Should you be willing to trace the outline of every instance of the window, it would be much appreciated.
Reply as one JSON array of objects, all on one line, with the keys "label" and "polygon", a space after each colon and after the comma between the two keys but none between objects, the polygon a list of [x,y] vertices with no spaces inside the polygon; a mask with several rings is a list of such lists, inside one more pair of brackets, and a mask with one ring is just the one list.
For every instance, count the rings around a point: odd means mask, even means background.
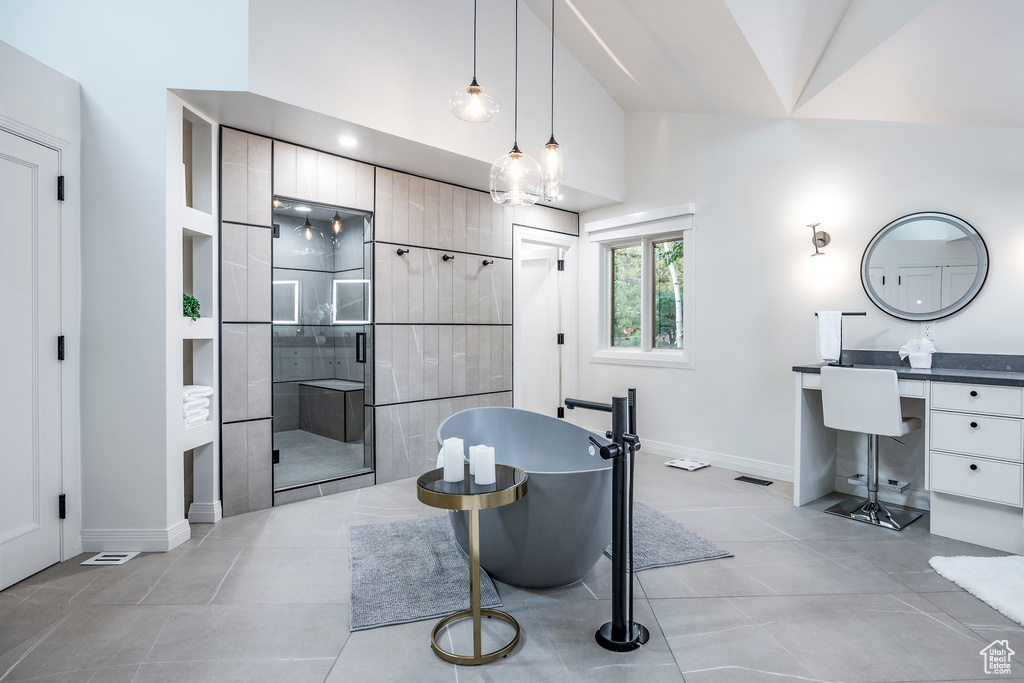
[{"label": "window", "polygon": [[602,269],[602,287],[599,348],[592,358],[592,362],[693,368],[693,304],[692,283],[694,234],[691,211],[679,213],[672,212],[691,207],[674,207],[669,209],[588,224],[586,228],[592,242],[601,243]]}]

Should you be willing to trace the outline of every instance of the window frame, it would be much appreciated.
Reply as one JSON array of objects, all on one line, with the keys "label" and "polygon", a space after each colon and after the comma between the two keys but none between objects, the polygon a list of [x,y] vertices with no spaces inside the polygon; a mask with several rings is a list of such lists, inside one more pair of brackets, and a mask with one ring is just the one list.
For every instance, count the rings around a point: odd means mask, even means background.
[{"label": "window frame", "polygon": [[[592,363],[647,366],[664,368],[695,369],[695,234],[692,205],[649,212],[588,224],[586,228],[592,242],[597,242],[600,248],[600,310],[598,318],[598,345],[591,358]],[[683,320],[684,348],[658,348],[653,346],[654,300],[654,243],[683,240]],[[637,347],[612,346],[613,288],[612,251],[617,248],[641,245],[641,345]]]}]

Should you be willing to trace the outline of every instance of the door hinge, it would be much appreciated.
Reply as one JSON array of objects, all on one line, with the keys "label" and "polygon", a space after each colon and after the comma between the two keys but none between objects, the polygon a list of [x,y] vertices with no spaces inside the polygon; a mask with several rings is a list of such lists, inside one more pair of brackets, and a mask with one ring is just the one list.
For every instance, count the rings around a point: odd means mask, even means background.
[{"label": "door hinge", "polygon": [[564,407],[558,407],[557,410],[557,418],[562,419],[564,419],[565,415],[565,411]]},{"label": "door hinge", "polygon": [[280,225],[275,223],[273,224],[272,225],[272,238],[279,238],[280,236]]},{"label": "door hinge", "polygon": [[273,449],[272,454],[272,464],[280,464],[280,449]]},{"label": "door hinge", "polygon": [[565,334],[563,333],[558,333],[557,336],[557,344],[560,345],[564,345],[565,343]]},{"label": "door hinge", "polygon": [[565,269],[565,260],[563,259],[558,259],[557,262],[557,270],[560,271],[564,271]]},{"label": "door hinge", "polygon": [[57,197],[58,201],[65,201],[65,178],[63,175],[59,175],[57,179]]},{"label": "door hinge", "polygon": [[57,357],[60,362],[65,360],[65,335],[59,335],[57,342]]},{"label": "door hinge", "polygon": [[66,494],[60,494],[58,499],[59,515],[59,519],[66,519],[66,513],[67,511],[66,506]]}]

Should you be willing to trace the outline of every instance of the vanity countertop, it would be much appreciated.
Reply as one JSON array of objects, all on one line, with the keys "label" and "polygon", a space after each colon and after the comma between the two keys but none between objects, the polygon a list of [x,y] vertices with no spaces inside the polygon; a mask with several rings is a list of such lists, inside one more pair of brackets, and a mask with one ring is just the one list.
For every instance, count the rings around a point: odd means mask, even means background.
[{"label": "vanity countertop", "polygon": [[[902,361],[896,352],[864,350],[844,350],[841,355],[844,365],[863,368],[891,369],[896,371],[899,379],[982,384],[1024,387],[1024,356],[1014,355],[945,353],[937,352],[933,354],[933,367],[929,369],[911,369],[907,361]],[[795,372],[819,374],[822,363],[793,366]]]},{"label": "vanity countertop", "polygon": [[[913,369],[906,365],[881,365],[854,363],[853,367],[857,368],[880,369],[887,369],[896,370],[898,379],[918,380],[993,385],[1024,387],[1024,372],[947,368]],[[793,366],[794,371],[804,373],[820,374],[820,370],[823,364],[819,363],[811,365]]]}]

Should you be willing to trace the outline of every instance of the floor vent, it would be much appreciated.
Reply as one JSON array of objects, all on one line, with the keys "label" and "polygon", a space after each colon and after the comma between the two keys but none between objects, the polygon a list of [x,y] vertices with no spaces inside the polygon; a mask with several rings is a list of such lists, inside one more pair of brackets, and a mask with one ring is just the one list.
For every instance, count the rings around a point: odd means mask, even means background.
[{"label": "floor vent", "polygon": [[735,477],[735,481],[739,481],[763,486],[767,486],[773,483],[772,481],[768,480],[762,479],[746,476]]},{"label": "floor vent", "polygon": [[82,562],[81,565],[118,565],[126,563],[127,561],[140,554],[139,552],[102,552]]}]

